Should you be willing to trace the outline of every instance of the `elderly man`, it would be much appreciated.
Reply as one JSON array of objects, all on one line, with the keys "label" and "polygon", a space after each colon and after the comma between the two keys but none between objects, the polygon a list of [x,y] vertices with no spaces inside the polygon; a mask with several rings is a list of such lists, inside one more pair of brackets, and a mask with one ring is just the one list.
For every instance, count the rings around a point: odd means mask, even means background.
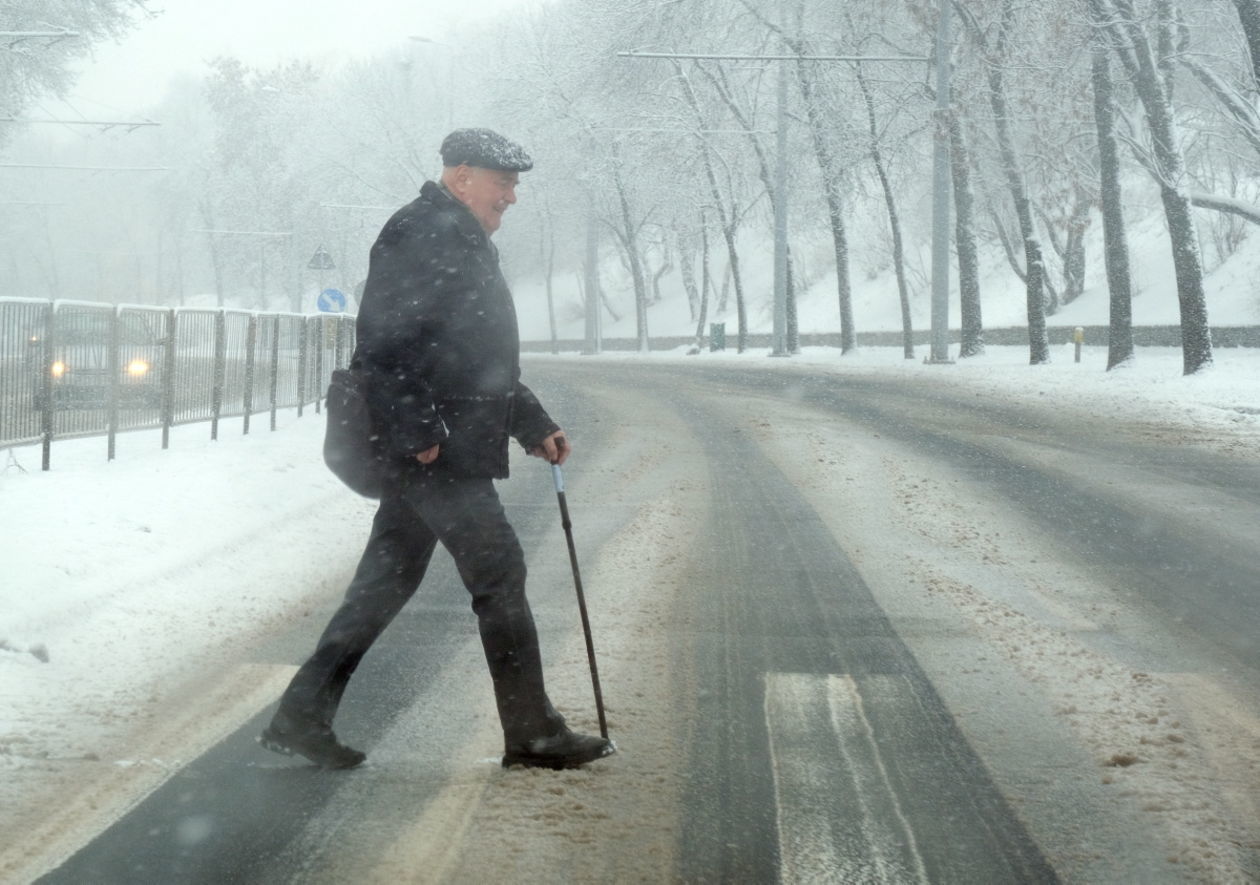
[{"label": "elderly man", "polygon": [[395,213],[375,240],[357,324],[357,347],[351,363],[368,372],[368,402],[387,441],[393,474],[382,497],[365,550],[344,601],[325,630],[312,657],[299,669],[259,741],[270,750],[302,756],[326,768],[351,768],[364,760],[364,754],[339,742],[330,726],[345,688],[361,658],[418,587],[437,543],[448,549],[472,598],[505,739],[503,765],[573,768],[614,752],[607,739],[572,732],[547,698],[537,634],[525,593],[526,568],[523,552],[492,483],[508,476],[508,436],[515,438],[530,454],[561,464],[570,454],[568,440],[519,377],[519,342],[515,310],[490,238],[513,203],[519,174],[533,167],[522,147],[486,128],[453,131],[440,146],[444,167],[440,182],[425,182],[418,198]]}]

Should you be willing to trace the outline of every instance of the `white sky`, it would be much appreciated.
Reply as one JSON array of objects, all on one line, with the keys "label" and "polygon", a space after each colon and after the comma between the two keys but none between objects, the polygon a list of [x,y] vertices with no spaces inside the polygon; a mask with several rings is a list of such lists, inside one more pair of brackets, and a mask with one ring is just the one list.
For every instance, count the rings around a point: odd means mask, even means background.
[{"label": "white sky", "polygon": [[353,2],[312,3],[295,0],[150,0],[150,8],[163,11],[155,19],[145,20],[118,44],[104,42],[95,48],[95,58],[82,64],[83,72],[68,102],[82,110],[109,109],[131,113],[157,103],[172,79],[181,74],[201,75],[206,61],[217,55],[235,55],[254,65],[266,66],[287,58],[370,55],[394,47],[406,47],[411,34],[441,41],[457,26],[532,6],[529,0],[463,0],[453,3],[438,3],[431,0],[357,0]]}]

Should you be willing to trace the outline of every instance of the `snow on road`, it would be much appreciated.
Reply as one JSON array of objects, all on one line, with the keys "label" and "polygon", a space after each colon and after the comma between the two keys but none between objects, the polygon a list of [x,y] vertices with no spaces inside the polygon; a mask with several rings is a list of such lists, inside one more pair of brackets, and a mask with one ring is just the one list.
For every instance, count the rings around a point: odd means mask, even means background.
[{"label": "snow on road", "polygon": [[[1254,686],[1213,670],[1149,672],[1134,648],[1154,627],[1051,537],[1039,531],[1014,508],[974,487],[968,478],[866,427],[822,422],[806,407],[782,408],[771,419],[744,422],[830,526],[923,666],[1031,831],[1065,879],[1088,880],[1253,882],[1256,847],[1260,842],[1260,730]],[[1128,432],[1222,453],[1254,465],[1260,458],[1255,410],[1260,394],[1245,353],[1221,379],[1150,378],[1144,369],[1111,379],[1073,378],[1069,367],[997,377],[970,366],[969,390],[1058,411],[1070,422],[1111,415],[1126,422]],[[922,387],[959,380],[906,365],[879,371],[900,371]],[[1164,662],[1179,660],[1171,641]]]},{"label": "snow on road", "polygon": [[[309,600],[334,597],[344,586],[367,531],[373,506],[342,489],[319,461],[322,417],[282,415],[279,430],[240,436],[225,428],[212,444],[203,425],[177,428],[169,451],[160,451],[154,433],[121,436],[116,461],[106,464],[102,439],[56,443],[51,473],[40,473],[37,449],[12,450],[0,475],[0,807],[0,833],[24,826],[88,779],[131,766],[136,737],[160,728],[175,689],[210,690],[217,674],[265,686],[283,683],[283,674],[234,676],[234,654],[257,635],[303,618]],[[1099,762],[1131,752],[1161,764],[1113,765],[1099,772],[1179,836],[1179,859],[1196,869],[1235,869],[1227,842],[1236,833],[1206,821],[1232,794],[1212,799],[1209,757],[1229,752],[1229,745],[1203,739],[1192,718],[1177,719],[1178,699],[1224,691],[1214,684],[1196,692],[1192,677],[1143,673],[1073,642],[1070,629],[1106,616],[1061,599],[993,598],[992,588],[962,579],[934,554],[945,539],[931,535],[964,526],[976,556],[1008,530],[999,509],[983,515],[984,502],[960,503],[955,489],[917,490],[973,510],[944,526],[921,524],[888,487],[858,510],[822,506],[824,489],[852,491],[856,477],[825,458],[834,448],[803,423],[789,431],[761,429],[765,445],[819,505],[843,542],[874,560],[888,552],[871,533],[885,525],[892,538],[922,533],[917,548],[898,551],[922,605],[948,605],[1024,680],[1053,685],[1057,716]],[[1155,434],[1255,462],[1260,452],[1260,353],[1218,350],[1215,368],[1199,377],[1181,377],[1179,351],[1141,350],[1133,367],[1105,374],[1103,350],[1088,347],[1081,365],[1064,349],[1050,366],[1028,367],[1022,349],[992,348],[987,356],[955,366],[929,366],[901,359],[900,350],[869,350],[843,357],[819,348],[792,360],[767,360],[762,353],[605,357],[609,360],[689,360],[801,371],[879,373],[922,387],[945,385],[992,397],[1073,410],[1083,415],[1123,417]],[[1103,861],[1058,857],[1055,862],[1098,871]],[[1110,800],[1092,788],[1084,793],[1102,814]],[[1108,693],[1120,695],[1113,716],[1099,709]],[[980,730],[974,736],[983,751],[1002,754]],[[255,709],[271,699],[263,691],[245,704]],[[1244,733],[1253,723],[1235,721],[1229,734]],[[1029,803],[1047,805],[1067,797],[1048,795]],[[1227,716],[1218,702],[1202,715]],[[916,482],[902,462],[900,483]],[[209,729],[229,727],[238,710]],[[971,722],[990,722],[991,714],[977,713]]]},{"label": "snow on road", "polygon": [[[56,443],[51,472],[41,473],[38,448],[12,450],[0,481],[0,544],[3,548],[0,596],[0,833],[41,820],[59,831],[109,803],[85,785],[98,777],[114,784],[125,772],[148,783],[153,770],[174,771],[204,744],[202,735],[171,734],[171,705],[185,692],[221,693],[256,700],[253,710],[225,704],[203,706],[220,712],[219,722],[199,721],[199,732],[220,733],[273,699],[283,683],[277,674],[241,673],[236,666],[251,637],[302,616],[303,600],[337,591],[361,545],[372,509],[329,477],[318,456],[322,418],[285,416],[280,431],[241,437],[221,428],[221,440],[210,445],[205,424],[176,428],[170,450],[163,452],[155,432],[120,436],[117,461],[106,463],[103,438]],[[65,820],[47,822],[47,809],[56,807]]]}]

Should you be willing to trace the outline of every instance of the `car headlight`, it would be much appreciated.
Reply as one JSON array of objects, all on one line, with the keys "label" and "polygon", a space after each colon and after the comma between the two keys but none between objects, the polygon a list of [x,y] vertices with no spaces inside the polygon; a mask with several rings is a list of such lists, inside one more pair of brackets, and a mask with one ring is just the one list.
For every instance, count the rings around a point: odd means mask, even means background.
[{"label": "car headlight", "polygon": [[146,375],[150,369],[150,364],[146,361],[142,359],[133,359],[127,364],[126,369],[127,375],[133,378],[140,378]]},{"label": "car headlight", "polygon": [[59,360],[52,363],[50,370],[52,376],[59,379],[64,376],[68,369],[68,368],[65,362]]}]

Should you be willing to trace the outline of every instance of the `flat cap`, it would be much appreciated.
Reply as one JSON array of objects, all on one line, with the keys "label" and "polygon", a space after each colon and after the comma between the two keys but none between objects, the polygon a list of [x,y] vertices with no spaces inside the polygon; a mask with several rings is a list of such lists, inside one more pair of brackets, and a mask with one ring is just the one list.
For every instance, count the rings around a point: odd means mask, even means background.
[{"label": "flat cap", "polygon": [[453,131],[442,142],[440,152],[444,166],[451,167],[465,165],[495,170],[524,172],[533,168],[533,161],[521,146],[492,130],[483,128],[465,128]]}]

